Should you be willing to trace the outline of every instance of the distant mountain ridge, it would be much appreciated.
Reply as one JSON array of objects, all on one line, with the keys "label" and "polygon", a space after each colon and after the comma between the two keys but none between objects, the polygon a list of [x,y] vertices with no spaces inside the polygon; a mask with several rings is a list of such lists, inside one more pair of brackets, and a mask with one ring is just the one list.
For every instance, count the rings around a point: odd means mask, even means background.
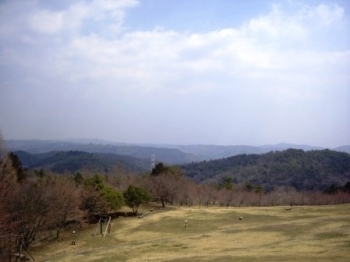
[{"label": "distant mountain ridge", "polygon": [[149,161],[133,157],[114,154],[102,153],[91,153],[79,151],[53,151],[45,153],[33,154],[23,151],[14,151],[21,161],[23,167],[31,169],[44,169],[59,173],[63,173],[67,172],[74,173],[78,171],[83,171],[87,170],[91,172],[108,172],[117,167],[121,168],[126,171],[135,172],[143,172],[149,170],[151,166]]},{"label": "distant mountain ridge", "polygon": [[23,151],[34,154],[46,153],[54,151],[79,151],[91,153],[105,153],[121,155],[148,160],[150,164],[151,162],[152,155],[155,155],[156,161],[159,162],[163,162],[167,164],[178,164],[201,160],[196,157],[196,156],[186,153],[174,148],[167,148],[122,144],[98,144],[63,141],[41,140],[7,140],[6,143],[8,148],[12,151]]},{"label": "distant mountain ridge", "polygon": [[225,146],[213,145],[198,145],[180,146],[176,146],[176,148],[184,152],[192,154],[198,156],[202,160],[214,160],[233,156],[243,154],[262,154],[267,153],[271,151],[282,151],[290,148],[299,149],[306,151],[313,150],[319,150],[324,149],[320,147],[316,147],[305,145],[297,145],[282,143],[275,145],[252,146],[244,145]]},{"label": "distant mountain ridge", "polygon": [[[305,151],[327,149],[321,147],[305,145],[298,145],[283,143],[272,145],[255,146],[243,145],[221,146],[223,145],[184,145],[140,144],[115,143],[97,139],[84,139],[72,139],[59,141],[51,140],[7,140],[6,144],[11,151],[21,150],[30,153],[46,153],[52,151],[80,151],[92,153],[110,153],[144,159],[151,161],[152,156],[154,153],[156,162],[163,162],[169,164],[181,164],[206,160],[212,160],[224,158],[242,154],[262,154],[274,151],[282,151],[291,148],[304,150]],[[350,153],[350,146],[340,146],[332,150]]]},{"label": "distant mountain ridge", "polygon": [[345,152],[350,154],[350,145],[346,145],[344,146],[340,146],[334,149],[336,151]]}]

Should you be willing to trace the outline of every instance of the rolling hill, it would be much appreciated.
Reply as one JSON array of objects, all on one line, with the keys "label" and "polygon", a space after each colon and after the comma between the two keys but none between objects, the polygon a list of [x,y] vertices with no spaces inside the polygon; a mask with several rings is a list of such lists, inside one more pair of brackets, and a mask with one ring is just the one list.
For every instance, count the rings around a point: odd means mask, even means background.
[{"label": "rolling hill", "polygon": [[261,185],[267,190],[282,186],[293,187],[299,190],[324,190],[332,184],[343,185],[350,180],[350,155],[346,153],[328,150],[318,150],[306,151],[295,149],[287,149],[289,150],[271,152],[264,154],[244,154],[218,160],[205,161],[181,166],[185,175],[197,182],[208,183],[219,183],[225,178],[231,178],[234,183],[242,184],[249,183],[256,185]]},{"label": "rolling hill", "polygon": [[[72,139],[68,140],[57,141],[53,140],[6,140],[6,144],[11,151],[16,151],[20,150],[36,154],[41,153],[45,153],[53,151],[80,151],[94,153],[110,153],[144,159],[150,160],[154,153],[157,162],[162,162],[168,164],[181,164],[206,160],[211,160],[220,159],[242,154],[263,154],[272,151],[282,151],[289,148],[300,149],[305,151],[326,149],[321,147],[305,145],[301,145],[282,143],[274,145],[253,146],[245,145],[180,145],[158,144],[138,144],[116,143],[95,139]],[[333,150],[350,153],[350,146],[339,146]]]},{"label": "rolling hill", "polygon": [[116,167],[117,166],[125,170],[132,172],[143,172],[150,169],[150,161],[140,159],[132,157],[114,154],[102,153],[91,153],[79,151],[56,151],[38,154],[31,154],[24,151],[15,151],[14,153],[20,158],[23,168],[37,169],[41,169],[41,168],[50,170],[54,172],[61,173],[68,172],[73,173],[86,170],[97,172],[107,172]]},{"label": "rolling hill", "polygon": [[171,148],[142,145],[120,144],[113,144],[101,143],[97,144],[91,143],[87,143],[84,139],[82,143],[78,142],[64,141],[40,140],[7,140],[6,143],[8,147],[11,151],[23,151],[34,154],[45,153],[53,151],[79,151],[93,153],[104,153],[121,155],[148,160],[149,164],[153,153],[155,156],[157,162],[161,162],[169,164],[181,164],[200,160],[198,157],[175,148]]}]

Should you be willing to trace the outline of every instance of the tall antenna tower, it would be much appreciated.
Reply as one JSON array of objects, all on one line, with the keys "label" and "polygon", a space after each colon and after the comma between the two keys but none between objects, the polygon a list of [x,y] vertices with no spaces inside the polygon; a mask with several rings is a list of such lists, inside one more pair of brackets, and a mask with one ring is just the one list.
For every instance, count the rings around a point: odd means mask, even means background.
[{"label": "tall antenna tower", "polygon": [[155,157],[154,150],[151,156],[151,170],[152,172],[153,168],[155,168]]}]

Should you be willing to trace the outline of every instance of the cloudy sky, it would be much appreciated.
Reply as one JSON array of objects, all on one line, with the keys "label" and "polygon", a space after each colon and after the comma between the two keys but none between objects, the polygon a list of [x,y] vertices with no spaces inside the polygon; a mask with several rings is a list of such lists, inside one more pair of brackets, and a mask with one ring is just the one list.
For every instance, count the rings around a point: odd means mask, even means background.
[{"label": "cloudy sky", "polygon": [[248,0],[96,0],[92,1],[76,0],[47,1],[41,0],[0,0],[0,131],[6,139],[45,139],[98,138],[117,142],[142,143],[244,145],[262,145],[282,142],[332,147],[350,143],[350,1],[344,0],[289,0],[283,1]]}]

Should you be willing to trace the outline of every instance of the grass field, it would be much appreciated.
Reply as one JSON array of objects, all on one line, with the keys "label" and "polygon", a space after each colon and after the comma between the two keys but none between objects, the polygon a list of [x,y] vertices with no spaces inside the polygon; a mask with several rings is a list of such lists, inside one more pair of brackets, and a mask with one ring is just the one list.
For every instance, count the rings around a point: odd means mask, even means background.
[{"label": "grass field", "polygon": [[[340,205],[338,206],[310,206],[294,207],[289,212],[283,207],[251,207],[233,208],[205,207],[189,209],[185,207],[161,209],[150,213],[142,219],[136,218],[119,218],[114,220],[112,224],[111,233],[104,238],[100,236],[92,237],[95,227],[77,233],[75,237],[76,245],[71,245],[73,237],[66,235],[64,240],[42,247],[35,247],[33,254],[37,262],[49,262],[65,261],[69,262],[92,261],[106,262],[125,261],[269,261],[350,261],[350,205]],[[189,221],[185,229],[185,220]]]}]

